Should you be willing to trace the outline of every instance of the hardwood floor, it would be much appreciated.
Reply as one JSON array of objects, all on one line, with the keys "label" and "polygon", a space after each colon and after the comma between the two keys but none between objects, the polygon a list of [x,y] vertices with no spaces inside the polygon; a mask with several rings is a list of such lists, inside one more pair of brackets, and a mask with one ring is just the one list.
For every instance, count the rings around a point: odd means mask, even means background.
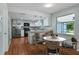
[{"label": "hardwood floor", "polygon": [[72,48],[68,48],[60,47],[59,52],[61,55],[79,55],[79,52]]},{"label": "hardwood floor", "polygon": [[22,37],[20,38],[13,38],[10,45],[9,50],[4,54],[9,55],[42,55],[45,54],[43,55],[47,54],[47,48],[45,46],[41,45],[32,45],[28,44],[28,38],[26,37]]},{"label": "hardwood floor", "polygon": [[[10,46],[8,50],[5,54],[6,55],[47,55],[48,54],[48,50],[46,46],[44,45],[39,44],[33,45],[28,43],[28,38],[26,37],[22,37],[20,38],[13,38],[11,42]],[[79,51],[78,53],[77,51],[73,49],[60,47],[59,50],[60,55],[79,55]]]}]

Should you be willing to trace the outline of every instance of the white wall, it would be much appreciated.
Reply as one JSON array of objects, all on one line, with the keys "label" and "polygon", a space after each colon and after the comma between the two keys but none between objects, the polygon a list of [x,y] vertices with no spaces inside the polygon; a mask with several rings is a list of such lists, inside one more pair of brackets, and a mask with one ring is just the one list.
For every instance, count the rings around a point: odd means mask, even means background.
[{"label": "white wall", "polygon": [[[74,28],[75,34],[75,36],[79,42],[79,39],[79,5],[75,5],[77,6],[74,6],[70,8],[65,9],[52,14],[52,27],[55,33],[56,31],[56,21],[57,17],[58,17],[70,14],[75,14],[76,15],[74,19],[75,19],[75,23],[74,27],[75,29]],[[79,51],[79,43],[78,44],[78,48],[77,46],[78,49],[77,50]]]},{"label": "white wall", "polygon": [[0,40],[2,40],[2,44],[1,43],[0,45],[2,45],[2,51],[0,54],[4,54],[4,52],[8,50],[8,12],[7,5],[4,3],[0,3],[0,16],[2,16],[3,24],[3,39]]}]

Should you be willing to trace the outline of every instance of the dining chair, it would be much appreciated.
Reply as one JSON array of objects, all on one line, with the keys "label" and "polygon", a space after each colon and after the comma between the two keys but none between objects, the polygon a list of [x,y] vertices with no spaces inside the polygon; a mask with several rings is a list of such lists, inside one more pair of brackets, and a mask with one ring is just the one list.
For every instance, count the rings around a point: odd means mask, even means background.
[{"label": "dining chair", "polygon": [[57,55],[59,47],[59,42],[54,42],[48,41],[47,40],[46,45],[48,49],[48,53],[56,53]]},{"label": "dining chair", "polygon": [[40,38],[39,33],[35,33],[33,36],[33,43],[37,43],[38,42]]},{"label": "dining chair", "polygon": [[64,46],[60,47],[59,52],[59,54],[63,55],[61,54],[68,55],[79,55],[79,53],[77,51],[77,44],[78,42],[76,38],[72,37],[71,40],[71,42],[66,42],[63,44],[62,45]]},{"label": "dining chair", "polygon": [[76,38],[72,37],[71,39],[72,45],[75,50],[77,50],[77,44],[78,42]]},{"label": "dining chair", "polygon": [[33,36],[33,44],[37,45],[38,44],[43,44],[45,41],[44,42],[43,38],[41,38],[39,33],[35,33]]},{"label": "dining chair", "polygon": [[72,37],[70,42],[64,42],[62,45],[62,47],[68,48],[72,48],[76,50],[77,50],[77,43],[78,43],[76,38]]}]

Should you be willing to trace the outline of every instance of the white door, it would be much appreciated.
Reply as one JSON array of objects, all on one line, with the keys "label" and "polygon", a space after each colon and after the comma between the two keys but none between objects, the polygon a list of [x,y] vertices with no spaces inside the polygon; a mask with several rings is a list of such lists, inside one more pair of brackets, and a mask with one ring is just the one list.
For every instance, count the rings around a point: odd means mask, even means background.
[{"label": "white door", "polygon": [[3,23],[1,15],[0,17],[0,55],[2,53],[3,49]]}]

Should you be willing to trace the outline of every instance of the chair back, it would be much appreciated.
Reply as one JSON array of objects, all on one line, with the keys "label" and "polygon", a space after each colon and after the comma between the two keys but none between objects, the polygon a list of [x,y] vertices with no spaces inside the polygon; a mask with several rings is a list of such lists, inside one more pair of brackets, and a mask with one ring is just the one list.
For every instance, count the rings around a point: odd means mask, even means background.
[{"label": "chair back", "polygon": [[71,39],[72,42],[77,42],[77,39],[73,37]]},{"label": "chair back", "polygon": [[47,47],[51,49],[55,48],[59,48],[59,42],[52,42],[48,41],[50,42],[46,42]]},{"label": "chair back", "polygon": [[73,37],[71,39],[72,45],[75,50],[77,50],[77,39]]}]

